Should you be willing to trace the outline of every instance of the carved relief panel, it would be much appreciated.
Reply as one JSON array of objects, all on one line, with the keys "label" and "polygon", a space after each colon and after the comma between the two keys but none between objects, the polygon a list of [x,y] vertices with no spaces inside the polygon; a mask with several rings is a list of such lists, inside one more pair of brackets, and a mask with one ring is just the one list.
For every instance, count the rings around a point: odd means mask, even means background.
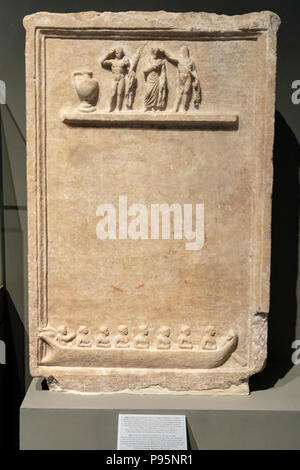
[{"label": "carved relief panel", "polygon": [[177,14],[162,12],[90,13],[60,14],[39,13],[25,18],[27,78],[29,274],[30,348],[31,374],[46,376],[52,389],[84,392],[201,393],[248,393],[248,377],[262,368],[266,357],[266,338],[269,295],[270,231],[275,63],[278,17],[269,12],[230,17],[196,13]]}]

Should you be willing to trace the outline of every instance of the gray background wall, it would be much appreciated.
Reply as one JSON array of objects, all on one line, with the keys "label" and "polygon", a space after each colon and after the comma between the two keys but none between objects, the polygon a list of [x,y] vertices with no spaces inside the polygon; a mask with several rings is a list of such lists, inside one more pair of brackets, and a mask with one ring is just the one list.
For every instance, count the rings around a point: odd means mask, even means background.
[{"label": "gray background wall", "polygon": [[0,402],[0,413],[4,402],[7,417],[5,447],[16,448],[18,444],[18,409],[30,380],[28,369],[26,250],[26,185],[25,116],[25,69],[24,56],[25,34],[22,23],[23,16],[37,11],[70,12],[90,10],[102,11],[149,10],[190,11],[203,11],[227,14],[240,14],[254,11],[271,10],[280,15],[282,22],[278,37],[278,63],[274,159],[274,186],[273,201],[271,300],[269,328],[269,357],[266,369],[252,379],[252,389],[270,388],[291,366],[291,343],[296,338],[300,339],[300,324],[296,299],[298,263],[298,177],[300,130],[299,121],[300,107],[291,103],[291,85],[294,80],[300,80],[300,4],[298,0],[248,0],[240,1],[226,0],[178,1],[156,0],[140,2],[135,1],[49,0],[45,1],[31,0],[0,0],[0,79],[7,83],[7,105],[1,105],[1,169],[3,184],[0,190],[1,218],[1,254],[2,266],[0,282],[5,288],[5,304],[0,310],[0,339],[4,328],[7,347],[7,366],[0,366],[0,387],[7,394]]}]

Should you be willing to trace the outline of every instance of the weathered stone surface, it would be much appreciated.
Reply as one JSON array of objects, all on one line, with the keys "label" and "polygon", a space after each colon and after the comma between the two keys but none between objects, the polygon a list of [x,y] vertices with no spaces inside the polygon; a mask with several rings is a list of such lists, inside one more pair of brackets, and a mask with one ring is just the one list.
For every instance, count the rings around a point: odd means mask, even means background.
[{"label": "weathered stone surface", "polygon": [[108,13],[87,12],[78,14],[39,13],[24,18],[26,33],[28,173],[30,364],[32,375],[46,376],[51,389],[83,392],[202,393],[248,393],[248,377],[262,369],[266,358],[270,267],[270,235],[276,48],[276,33],[280,19],[270,11],[230,17],[203,13],[138,12]]}]

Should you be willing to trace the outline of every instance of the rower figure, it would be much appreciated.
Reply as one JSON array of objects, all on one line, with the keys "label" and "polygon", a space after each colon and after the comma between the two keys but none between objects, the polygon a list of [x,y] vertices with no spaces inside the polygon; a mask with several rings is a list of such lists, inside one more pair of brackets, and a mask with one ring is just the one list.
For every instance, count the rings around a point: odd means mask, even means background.
[{"label": "rower figure", "polygon": [[105,348],[110,348],[111,346],[111,344],[109,338],[108,339],[109,334],[109,330],[106,326],[102,326],[99,330],[99,333],[96,338],[96,347]]},{"label": "rower figure", "polygon": [[86,326],[80,326],[78,332],[77,338],[77,342],[76,342],[78,347],[91,347],[92,345],[92,344],[88,337],[89,331],[88,327]]},{"label": "rower figure", "polygon": [[55,338],[56,341],[63,346],[67,346],[71,345],[71,343],[76,336],[76,333],[72,333],[68,334],[68,331],[66,326],[60,326],[57,331],[59,331],[58,332]]},{"label": "rower figure", "polygon": [[217,349],[217,345],[215,337],[216,333],[216,331],[214,327],[212,326],[208,326],[205,331],[206,333],[203,339],[201,344],[201,348],[205,350],[215,350]]},{"label": "rower figure", "polygon": [[170,349],[171,342],[170,339],[170,328],[166,326],[160,328],[159,333],[157,337],[157,348],[160,349]]},{"label": "rower figure", "polygon": [[130,346],[130,345],[128,337],[128,327],[125,325],[120,325],[118,328],[119,334],[116,336],[115,341],[115,347],[120,348],[126,348]]},{"label": "rower figure", "polygon": [[148,327],[147,325],[142,325],[138,328],[140,329],[140,333],[137,334],[134,339],[134,344],[135,348],[141,349],[145,349],[149,347],[149,340],[148,336],[149,332]]},{"label": "rower figure", "polygon": [[190,327],[187,325],[183,325],[181,328],[181,332],[178,338],[178,342],[179,348],[184,349],[192,349],[193,347],[193,345],[191,339],[190,340],[191,331]]}]

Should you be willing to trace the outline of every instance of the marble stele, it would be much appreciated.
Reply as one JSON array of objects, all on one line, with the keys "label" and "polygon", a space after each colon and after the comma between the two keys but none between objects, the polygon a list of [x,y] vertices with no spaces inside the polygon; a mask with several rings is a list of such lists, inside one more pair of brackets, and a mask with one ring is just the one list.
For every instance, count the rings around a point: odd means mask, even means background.
[{"label": "marble stele", "polygon": [[194,394],[248,394],[248,378],[263,368],[267,353],[267,323],[269,307],[270,239],[276,55],[276,34],[280,21],[276,14],[268,12],[229,16],[201,13],[171,13],[145,12],[53,14],[41,12],[24,18],[26,33],[28,196],[28,239],[30,352],[31,375],[46,377],[50,389],[79,392],[113,393],[118,392]]}]

